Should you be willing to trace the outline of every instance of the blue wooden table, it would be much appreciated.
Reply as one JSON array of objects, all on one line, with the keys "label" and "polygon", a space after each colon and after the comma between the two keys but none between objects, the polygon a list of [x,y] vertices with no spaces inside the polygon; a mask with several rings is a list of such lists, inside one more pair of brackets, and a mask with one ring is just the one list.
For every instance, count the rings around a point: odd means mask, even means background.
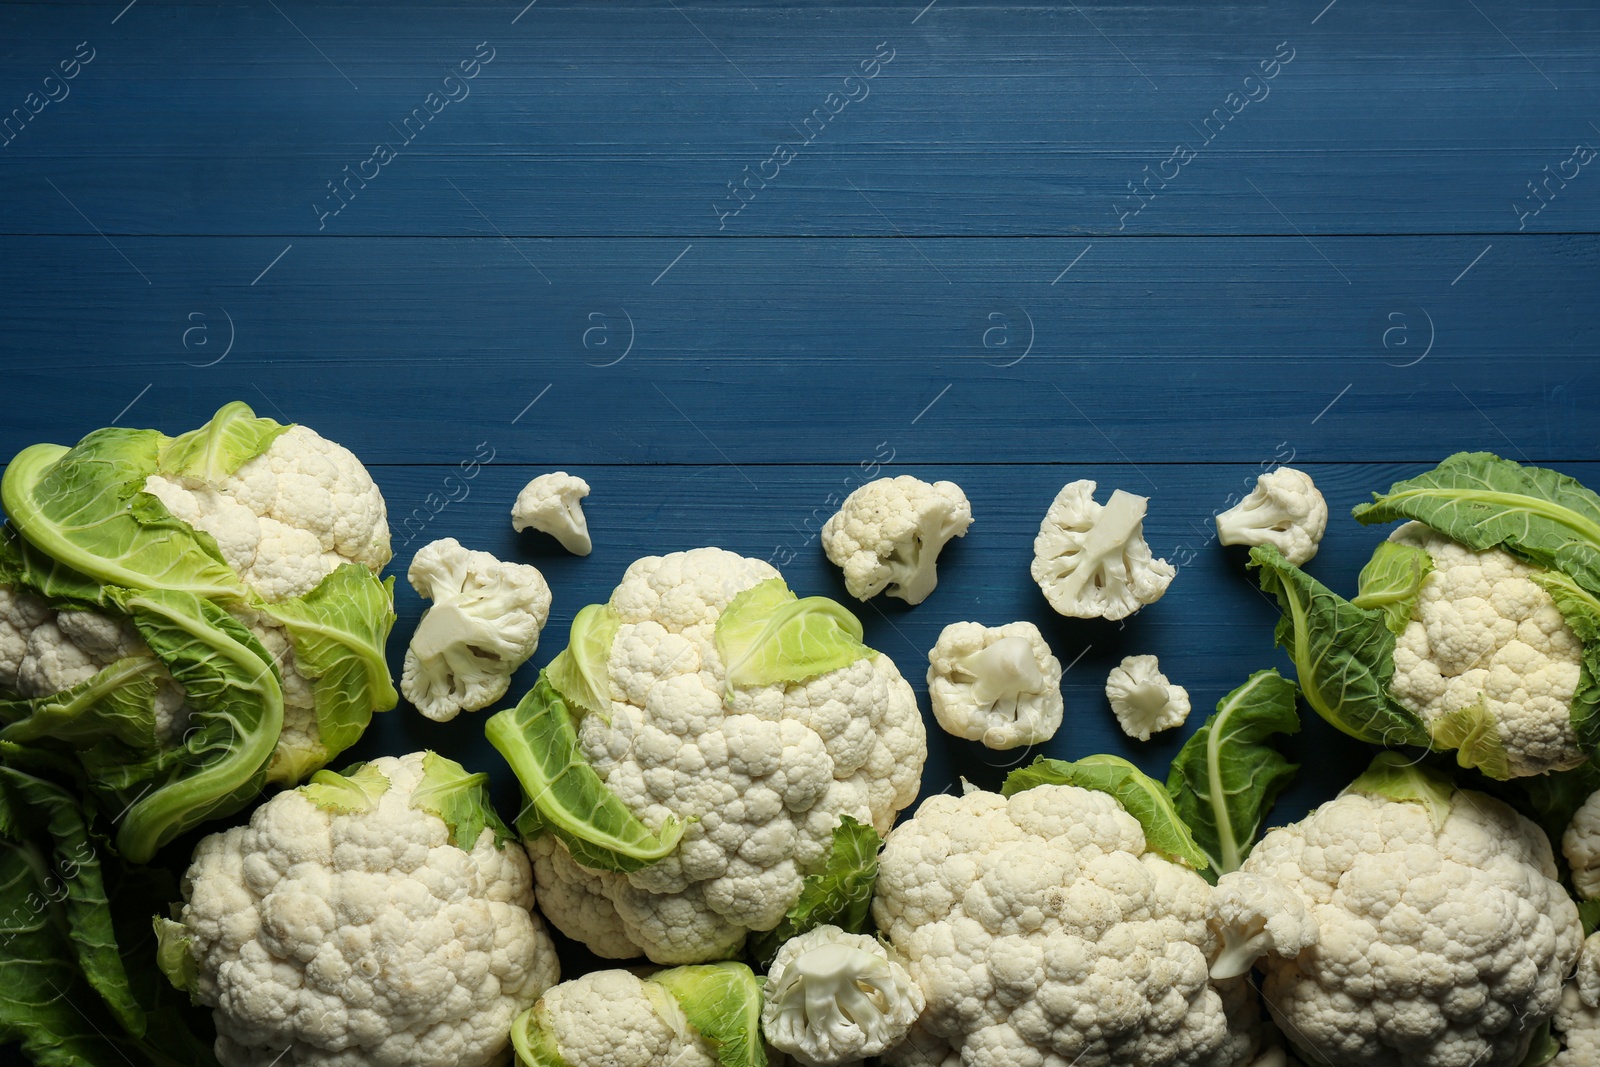
[{"label": "blue wooden table", "polygon": [[[1275,462],[1312,471],[1335,516],[1312,571],[1345,591],[1381,532],[1353,524],[1352,504],[1456,450],[1483,448],[1600,483],[1594,416],[1600,397],[1600,14],[1582,0],[1527,5],[1485,0],[1110,5],[713,3],[702,0],[402,4],[114,2],[0,7],[0,454],[114,423],[185,430],[233,398],[349,445],[370,465],[392,509],[398,574],[423,542],[442,536],[542,567],[556,595],[550,629],[514,693],[559,649],[576,609],[603,598],[635,557],[712,543],[776,562],[799,592],[846,596],[817,542],[818,526],[867,468],[959,482],[974,502],[975,526],[942,557],[938,592],[914,610],[892,600],[859,606],[869,636],[922,691],[927,651],[946,622],[1035,620],[1065,664],[1067,719],[1046,754],[1120,753],[1163,775],[1180,731],[1140,744],[1120,735],[1101,689],[1120,656],[1155,652],[1197,706],[1186,731],[1251,670],[1286,662],[1271,641],[1276,612],[1213,534],[1210,516]],[[1166,598],[1123,625],[1056,618],[1028,576],[1033,534],[1056,489],[1080,476],[1151,497],[1147,537],[1181,571]],[[580,560],[508,523],[514,494],[531,475],[559,468],[587,477],[594,555]],[[378,720],[354,756],[434,747],[491,773],[508,804],[514,787],[473,716],[435,725],[404,706]],[[1365,762],[1365,750],[1312,717],[1292,746],[1308,764],[1277,810],[1279,822],[1328,797]],[[993,752],[932,730],[925,791],[954,789],[959,774],[988,787],[1036,751]],[[401,578],[391,658],[396,670],[422,605]]]}]

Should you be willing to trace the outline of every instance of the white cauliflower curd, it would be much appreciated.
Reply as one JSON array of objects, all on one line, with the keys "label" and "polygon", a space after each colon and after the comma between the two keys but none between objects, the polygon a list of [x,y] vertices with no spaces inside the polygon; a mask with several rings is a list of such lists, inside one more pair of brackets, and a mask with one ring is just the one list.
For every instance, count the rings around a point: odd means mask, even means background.
[{"label": "white cauliflower curd", "polygon": [[853,490],[822,528],[821,541],[828,558],[842,569],[849,594],[863,601],[884,591],[913,605],[922,603],[937,585],[936,560],[951,538],[964,537],[973,520],[970,502],[959,486],[949,480],[929,483],[908,475],[874,480]]},{"label": "white cauliflower curd", "polygon": [[280,794],[254,811],[249,824],[203,838],[185,875],[179,921],[159,921],[167,972],[212,1011],[218,1033],[215,1052],[225,1067],[316,1065],[320,1067],[476,1067],[503,1062],[512,1021],[558,979],[554,948],[537,915],[528,860],[486,803],[484,779],[431,752],[375,760],[345,776],[320,771],[306,787]]},{"label": "white cauliflower curd", "polygon": [[934,1067],[1190,1067],[1238,1067],[1249,1062],[1256,1046],[1253,996],[1243,981],[1214,985],[1206,973],[1215,942],[1206,920],[1213,890],[1195,870],[1149,850],[1141,824],[1109,794],[1066,785],[1040,785],[1007,797],[983,791],[932,797],[887,837],[872,911],[893,958],[903,963],[926,997],[926,1009],[906,1042],[885,1055],[888,1064]]},{"label": "white cauliflower curd", "polygon": [[975,622],[956,622],[945,627],[929,654],[928,687],[933,712],[940,726],[948,733],[1001,750],[1039,743],[1052,738],[1061,725],[1064,707],[1061,689],[1062,668],[1035,624],[1023,621],[990,628]]},{"label": "white cauliflower curd", "polygon": [[[522,780],[542,821],[529,843],[543,911],[558,929],[609,959],[645,955],[659,964],[722,959],[739,950],[748,932],[772,930],[797,900],[804,876],[825,864],[840,819],[848,816],[883,833],[918,791],[927,740],[913,693],[889,657],[860,645],[860,624],[842,607],[821,597],[795,599],[772,566],[715,547],[640,559],[630,566],[607,605],[585,608],[574,624],[571,642],[520,706],[491,718],[488,734]],[[635,820],[657,835],[682,830],[677,847],[619,864],[591,851],[574,858],[571,841],[617,842],[616,826]],[[571,742],[573,763],[551,769],[551,735],[529,736],[550,719],[552,702],[582,713]],[[599,779],[569,810],[550,813],[567,785],[591,773]],[[603,833],[594,826],[601,804],[608,823]],[[552,681],[562,699],[540,693]]]}]

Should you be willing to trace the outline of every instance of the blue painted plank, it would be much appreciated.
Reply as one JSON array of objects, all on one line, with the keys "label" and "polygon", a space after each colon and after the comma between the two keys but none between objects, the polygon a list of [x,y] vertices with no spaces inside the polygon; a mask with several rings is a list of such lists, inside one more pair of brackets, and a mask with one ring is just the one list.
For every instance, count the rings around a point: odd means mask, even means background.
[{"label": "blue painted plank", "polygon": [[1258,462],[1284,443],[1316,461],[1431,460],[1458,449],[1491,448],[1538,460],[1594,458],[1593,412],[1600,397],[1600,328],[1590,311],[1600,274],[1600,241],[1591,236],[1514,238],[1190,238],[1086,242],[1074,239],[609,241],[141,238],[0,238],[0,363],[6,406],[0,453],[43,439],[72,439],[121,415],[172,430],[191,426],[228,399],[245,399],[274,417],[311,422],[335,413],[341,438],[371,462],[458,462],[486,439],[504,461],[565,464],[851,462],[886,440],[903,462]]},{"label": "blue painted plank", "polygon": [[[1428,0],[1392,10],[1344,3],[1099,6],[936,3],[866,5],[558,2],[445,5],[282,4],[241,7],[142,1],[112,22],[122,5],[0,5],[0,115],[26,108],[0,155],[0,233],[397,235],[1030,234],[1061,235],[1594,232],[1600,222],[1599,180],[1573,158],[1577,145],[1600,146],[1591,102],[1600,88],[1600,22],[1581,0],[1534,6]],[[70,82],[42,80],[83,43],[94,59]]]}]

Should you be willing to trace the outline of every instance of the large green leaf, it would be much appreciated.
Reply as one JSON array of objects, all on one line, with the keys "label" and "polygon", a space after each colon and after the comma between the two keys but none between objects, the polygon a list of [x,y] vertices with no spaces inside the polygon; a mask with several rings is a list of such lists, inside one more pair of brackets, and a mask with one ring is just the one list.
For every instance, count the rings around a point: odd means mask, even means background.
[{"label": "large green leaf", "polygon": [[118,821],[117,846],[120,853],[134,863],[147,863],[159,847],[200,822],[236,811],[259,793],[283,722],[282,687],[273,659],[248,630],[215,604],[185,592],[154,590],[123,596],[121,605],[171,676],[183,687],[191,713],[188,727],[174,758],[162,761],[156,776],[142,782],[134,795],[131,781],[118,790],[117,799],[126,805]]},{"label": "large green leaf", "polygon": [[423,761],[424,779],[411,793],[411,807],[429,812],[440,818],[450,828],[453,844],[464,851],[471,851],[485,828],[493,830],[496,848],[516,837],[496,813],[489,796],[487,772],[469,773],[461,764],[430,751],[425,753]]},{"label": "large green leaf", "polygon": [[784,942],[822,925],[833,925],[851,933],[863,933],[869,925],[872,894],[878,873],[881,839],[873,827],[845,815],[834,829],[829,853],[821,868],[803,879],[800,895],[781,923],[772,930],[755,935],[750,942],[751,956],[764,966],[773,959]]},{"label": "large green leaf", "polygon": [[1178,813],[1209,860],[1208,881],[1238,869],[1255,842],[1265,815],[1299,768],[1268,743],[1273,736],[1297,734],[1301,726],[1295,707],[1296,686],[1271,669],[1257,672],[1221,700],[1212,716],[1186,743],[1171,763],[1167,787]]},{"label": "large green leaf", "polygon": [[720,1067],[765,1067],[767,1059],[760,1023],[762,1004],[762,987],[749,967],[736,961],[680,967],[658,972],[649,981],[668,991],[677,1001],[691,1026],[713,1046]]},{"label": "large green leaf", "polygon": [[609,790],[579,750],[575,725],[565,701],[542,672],[536,684],[515,708],[497,713],[486,722],[485,735],[511,766],[538,818],[535,824],[519,816],[518,826],[554,833],[564,843],[578,862],[592,868],[624,872],[641,869],[669,855],[677,846],[685,827],[670,817],[658,832],[651,832],[623,802]]},{"label": "large green leaf", "polygon": [[728,692],[736,688],[798,682],[841,668],[876,653],[862,643],[863,630],[858,619],[840,604],[822,596],[798,599],[781,578],[772,578],[738,594],[719,617],[715,629],[715,645],[725,667]]},{"label": "large green leaf", "polygon": [[138,590],[174,590],[224,602],[242,601],[247,595],[241,579],[224,561],[213,539],[172,516],[157,498],[144,491],[144,481],[158,470],[158,457],[165,438],[156,431],[109,428],[91,432],[71,450],[43,443],[24,450],[13,459],[0,480],[0,497],[10,521],[33,546],[67,568],[109,586]]},{"label": "large green leaf", "polygon": [[393,610],[393,579],[381,580],[362,565],[351,563],[338,567],[308,593],[299,598],[260,605],[260,609],[283,625],[293,642],[297,672],[311,681],[320,740],[325,750],[319,762],[331,760],[361,737],[374,712],[393,710],[399,700],[385,658],[385,645],[396,616]]},{"label": "large green leaf", "polygon": [[297,792],[318,808],[334,815],[363,814],[373,811],[382,797],[392,786],[391,780],[372,764],[362,763],[338,772],[323,770],[315,771],[305,785],[300,786]]},{"label": "large green leaf", "polygon": [[1277,597],[1282,614],[1275,636],[1295,666],[1299,687],[1308,705],[1333,726],[1356,739],[1379,745],[1427,745],[1431,739],[1421,720],[1389,697],[1388,688],[1394,669],[1395,636],[1387,627],[1384,612],[1356,607],[1287,561],[1276,548],[1266,545],[1251,548],[1250,565],[1259,569],[1258,578],[1262,590]]},{"label": "large green leaf", "polygon": [[1457,789],[1453,781],[1443,773],[1408,759],[1399,753],[1386,751],[1377,754],[1368,768],[1347,787],[1346,791],[1397,802],[1417,803],[1427,811],[1436,828],[1441,828],[1449,815]]},{"label": "large green leaf", "polygon": [[160,683],[168,674],[154,655],[134,655],[110,664],[90,678],[63,691],[38,698],[0,701],[0,721],[10,724],[0,730],[0,739],[18,743],[32,743],[52,739],[83,747],[108,737],[135,748],[155,747],[156,719],[155,702]]},{"label": "large green leaf", "polygon": [[1362,570],[1358,580],[1358,594],[1351,602],[1359,608],[1381,610],[1384,614],[1387,628],[1398,636],[1404,632],[1427,576],[1434,567],[1432,557],[1424,550],[1412,545],[1389,541],[1379,543],[1372,556]]},{"label": "large green leaf", "polygon": [[611,691],[608,662],[611,650],[620,625],[620,617],[609,604],[590,604],[581,609],[572,622],[567,647],[555,657],[545,670],[552,684],[570,705],[585,714],[594,714],[609,722],[611,714]]},{"label": "large green leaf", "polygon": [[1006,797],[1043,785],[1070,785],[1106,793],[1114,797],[1142,826],[1148,848],[1166,857],[1185,863],[1198,871],[1208,868],[1209,860],[1180,815],[1171,796],[1163,785],[1145,774],[1127,760],[1111,755],[1092,755],[1073,762],[1038,757],[1032,765],[1009,772],[1001,792]]},{"label": "large green leaf", "polygon": [[159,469],[165,475],[192,479],[215,485],[236,472],[244,463],[264,453],[279,436],[292,427],[267,418],[258,418],[246,403],[235,401],[224,406],[203,426],[162,442],[158,458]]},{"label": "large green leaf", "polygon": [[1405,519],[1416,519],[1451,538],[1478,550],[1499,546],[1528,561],[1569,574],[1585,589],[1600,594],[1600,496],[1570,477],[1545,468],[1525,466],[1486,452],[1453,454],[1429,472],[1395,483],[1386,494],[1374,494],[1373,502],[1356,507],[1353,514],[1361,523],[1379,523]]}]

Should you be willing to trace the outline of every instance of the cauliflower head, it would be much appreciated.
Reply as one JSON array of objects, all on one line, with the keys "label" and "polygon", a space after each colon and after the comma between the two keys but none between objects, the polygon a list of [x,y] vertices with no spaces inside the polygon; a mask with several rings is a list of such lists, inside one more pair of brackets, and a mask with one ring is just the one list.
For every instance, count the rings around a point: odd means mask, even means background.
[{"label": "cauliflower head", "polygon": [[881,1053],[904,1040],[925,1006],[922,991],[873,936],[849,933],[833,925],[821,925],[784,943],[769,968],[761,1024],[768,1041],[804,1067],[841,1067]]},{"label": "cauliflower head", "polygon": [[1160,670],[1158,657],[1151,655],[1126,656],[1109,674],[1105,686],[1106,696],[1124,733],[1138,740],[1147,741],[1152,734],[1180,726],[1185,722],[1191,709],[1190,699],[1186,688],[1172,684]]},{"label": "cauliflower head", "polygon": [[1570,868],[1574,886],[1580,896],[1587,900],[1600,898],[1600,790],[1590,795],[1574,814],[1563,836],[1561,844],[1563,854]]},{"label": "cauliflower head", "polygon": [[1249,990],[1242,982],[1215,987],[1206,974],[1215,943],[1207,922],[1212,889],[1199,874],[1148,849],[1141,824],[1108,794],[1065,785],[1040,785],[1009,797],[983,791],[931,797],[886,840],[873,909],[878,928],[923,992],[927,1003],[916,1032],[885,1059],[894,1064],[962,1064],[973,1067],[1164,1067],[1243,1064],[1255,1050]]},{"label": "cauliflower head", "polygon": [[408,647],[402,674],[402,692],[425,716],[438,722],[451,720],[462,710],[477,711],[490,705],[507,691],[512,673],[534,654],[553,599],[543,575],[534,566],[503,562],[486,552],[468,550],[452,537],[428,543],[414,555],[407,578],[422,597],[434,601],[422,617]]},{"label": "cauliflower head", "polygon": [[718,621],[739,595],[781,577],[770,564],[712,547],[638,560],[630,566],[605,609],[614,633],[596,654],[606,714],[586,714],[576,728],[578,749],[608,790],[653,832],[673,822],[684,825],[681,843],[665,858],[628,873],[583,866],[557,837],[543,833],[528,842],[544,913],[557,928],[608,959],[645,955],[657,963],[688,963],[725,958],[739,949],[749,931],[772,930],[797,901],[805,875],[827,862],[835,828],[846,815],[883,833],[918,792],[927,739],[913,692],[888,656],[870,652],[841,667],[798,681],[735,685],[717,643]]},{"label": "cauliflower head", "polygon": [[1409,793],[1367,784],[1379,768],[1377,763],[1346,792],[1296,824],[1268,832],[1244,863],[1243,872],[1277,881],[1294,893],[1317,927],[1319,938],[1293,955],[1283,943],[1264,959],[1263,996],[1282,1032],[1301,1048],[1303,1059],[1341,1067],[1514,1067],[1522,1061],[1536,1032],[1560,1003],[1562,982],[1577,957],[1583,937],[1576,908],[1560,885],[1549,841],[1538,827],[1500,802],[1408,769],[1398,773],[1421,784]]},{"label": "cauliflower head", "polygon": [[212,1008],[218,1031],[216,1052],[225,1067],[266,1067],[271,1063],[398,1067],[439,1064],[484,1065],[501,1061],[512,1020],[558,979],[554,947],[538,918],[529,863],[488,805],[483,775],[472,775],[432,752],[377,759],[344,776],[320,771],[306,787],[280,794],[256,809],[249,824],[202,839],[182,883],[185,904],[163,934],[164,944],[180,944],[194,966],[188,986],[198,1002]]},{"label": "cauliflower head", "polygon": [[1300,566],[1314,557],[1326,529],[1328,509],[1324,498],[1308,473],[1281,465],[1259,476],[1252,491],[1233,507],[1214,516],[1219,542],[1224,545],[1273,545],[1293,564]]},{"label": "cauliflower head", "polygon": [[1001,750],[1043,742],[1052,737],[1061,725],[1064,707],[1060,686],[1063,669],[1035,624],[1023,621],[990,628],[974,622],[956,622],[945,627],[929,655],[928,685],[933,712],[940,726],[948,733]]},{"label": "cauliflower head", "polygon": [[934,590],[937,580],[935,561],[950,539],[964,536],[973,519],[970,502],[961,488],[951,481],[925,482],[910,475],[871,480],[850,493],[821,529],[821,542],[828,558],[843,570],[848,592],[863,601],[884,591],[913,605],[921,603]]},{"label": "cauliflower head", "polygon": [[1177,572],[1165,559],[1154,559],[1141,530],[1148,499],[1116,489],[1104,506],[1095,501],[1096,482],[1086,479],[1067,483],[1056,496],[1042,521],[1035,542],[1031,574],[1053,609],[1064,616],[1120,620],[1161,598]]},{"label": "cauliflower head", "polygon": [[1582,676],[1582,643],[1566,623],[1551,594],[1535,580],[1540,570],[1520,561],[1503,549],[1472,550],[1414,521],[1395,529],[1389,540],[1423,549],[1434,563],[1422,584],[1408,622],[1396,641],[1390,696],[1421,718],[1435,737],[1488,729],[1503,749],[1507,774],[1519,777],[1576,767],[1587,758],[1571,722],[1571,706]]},{"label": "cauliflower head", "polygon": [[1211,923],[1219,941],[1217,956],[1213,959],[1210,974],[1215,979],[1228,979],[1247,973],[1255,961],[1269,954],[1291,959],[1316,943],[1319,936],[1318,927],[1300,898],[1290,889],[1274,879],[1242,871],[1234,871],[1222,875],[1217,882],[1212,902]]},{"label": "cauliflower head", "polygon": [[568,552],[580,556],[588,556],[593,548],[581,500],[589,495],[590,487],[586,480],[561,470],[535,477],[520,491],[511,512],[514,528],[518,533],[531,528],[555,537]]}]

